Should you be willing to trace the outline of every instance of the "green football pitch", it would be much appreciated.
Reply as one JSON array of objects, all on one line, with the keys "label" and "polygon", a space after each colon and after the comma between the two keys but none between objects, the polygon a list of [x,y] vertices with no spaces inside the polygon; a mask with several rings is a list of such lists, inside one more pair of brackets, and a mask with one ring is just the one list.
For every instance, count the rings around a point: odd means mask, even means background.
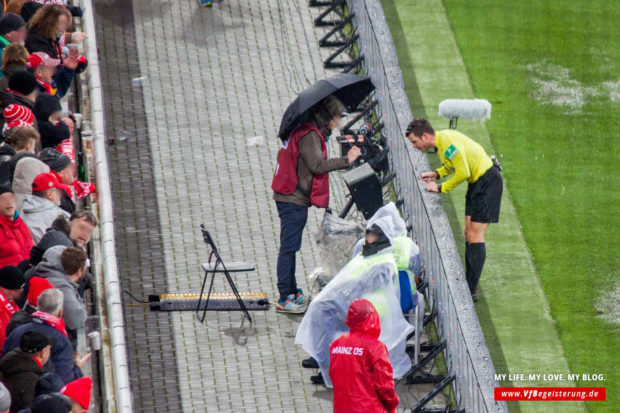
[{"label": "green football pitch", "polygon": [[[565,380],[549,381],[500,382],[508,386],[574,386],[607,387],[607,402],[534,402],[509,403],[510,411],[533,412],[620,412],[620,396],[618,392],[620,349],[619,305],[620,291],[620,190],[616,176],[620,156],[618,138],[620,134],[620,8],[619,2],[532,1],[512,2],[452,0],[382,0],[392,34],[415,117],[427,117],[437,129],[447,128],[447,121],[437,115],[437,103],[446,98],[486,98],[493,104],[492,118],[485,123],[461,121],[457,128],[476,140],[502,161],[506,186],[500,224],[491,226],[487,234],[487,262],[480,287],[482,298],[476,306],[497,373],[528,374],[562,373]],[[465,188],[460,188],[443,199],[461,251]],[[583,374],[603,375],[604,382],[583,380]],[[577,381],[566,380],[568,374],[579,374]],[[432,164],[437,164],[437,156],[429,155]]]}]

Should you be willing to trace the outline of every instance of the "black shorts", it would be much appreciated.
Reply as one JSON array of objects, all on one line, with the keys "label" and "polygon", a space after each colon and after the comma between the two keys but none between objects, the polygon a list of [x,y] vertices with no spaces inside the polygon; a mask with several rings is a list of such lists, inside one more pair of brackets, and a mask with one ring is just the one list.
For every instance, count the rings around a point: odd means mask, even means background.
[{"label": "black shorts", "polygon": [[497,223],[499,220],[502,192],[503,192],[503,180],[500,172],[496,167],[492,167],[475,182],[469,184],[466,196],[466,216],[471,216],[471,221],[481,223]]}]

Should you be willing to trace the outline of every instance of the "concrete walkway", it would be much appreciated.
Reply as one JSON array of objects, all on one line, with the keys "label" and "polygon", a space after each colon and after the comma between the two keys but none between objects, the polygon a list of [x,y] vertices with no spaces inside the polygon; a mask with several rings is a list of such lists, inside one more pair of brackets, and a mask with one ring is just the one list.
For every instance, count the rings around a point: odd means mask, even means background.
[{"label": "concrete walkway", "polygon": [[[110,150],[119,262],[123,288],[140,299],[165,292],[197,292],[201,283],[200,263],[208,259],[198,225],[204,223],[214,236],[224,258],[256,262],[256,273],[234,275],[240,291],[265,291],[273,302],[276,298],[275,262],[278,250],[279,222],[269,188],[279,144],[276,133],[283,111],[299,91],[317,78],[325,77],[320,58],[330,51],[319,49],[312,21],[319,11],[298,0],[249,1],[226,0],[209,9],[199,8],[198,1],[96,0],[96,10],[105,93],[108,136],[117,138]],[[205,325],[199,324],[192,312],[156,313],[125,296],[129,355],[136,412],[271,412],[331,412],[331,391],[309,384],[310,371],[301,369],[300,361],[307,356],[292,342],[301,318],[278,315],[274,312],[254,313],[255,327],[240,329],[240,313],[209,313]],[[311,235],[317,230],[321,215],[312,208],[297,265],[299,284],[306,288],[304,276],[318,265],[318,253],[312,248]],[[341,208],[343,189],[333,186],[332,207]],[[248,137],[265,136],[265,145],[248,146]],[[331,176],[334,183],[342,182],[337,176]],[[131,80],[144,76],[141,82]]]}]

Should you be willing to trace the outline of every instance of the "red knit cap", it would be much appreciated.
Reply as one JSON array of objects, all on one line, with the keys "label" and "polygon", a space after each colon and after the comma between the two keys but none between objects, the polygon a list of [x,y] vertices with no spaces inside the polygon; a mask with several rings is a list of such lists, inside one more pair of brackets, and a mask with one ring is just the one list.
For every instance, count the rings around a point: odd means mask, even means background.
[{"label": "red knit cap", "polygon": [[83,377],[69,383],[63,387],[59,392],[64,395],[80,404],[84,409],[88,410],[90,401],[92,384],[92,379],[89,377]]},{"label": "red knit cap", "polygon": [[60,59],[56,59],[52,58],[47,54],[43,52],[36,52],[28,56],[26,65],[28,69],[35,69],[41,66],[48,67],[58,67],[61,63]]},{"label": "red knit cap", "polygon": [[5,108],[3,112],[4,118],[6,123],[11,123],[20,120],[30,124],[32,124],[34,120],[34,116],[32,111],[27,107],[15,104],[12,104]]},{"label": "red knit cap", "polygon": [[52,284],[46,279],[38,276],[35,276],[30,279],[29,284],[29,290],[27,298],[29,304],[36,307],[38,304],[38,299],[41,293],[46,290],[54,288]]}]

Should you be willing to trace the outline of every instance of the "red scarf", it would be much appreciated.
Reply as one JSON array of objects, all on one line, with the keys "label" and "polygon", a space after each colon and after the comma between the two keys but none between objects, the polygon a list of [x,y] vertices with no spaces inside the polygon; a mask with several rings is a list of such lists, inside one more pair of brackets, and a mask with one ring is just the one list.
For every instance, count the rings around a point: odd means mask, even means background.
[{"label": "red scarf", "polygon": [[66,337],[68,337],[68,334],[66,330],[64,320],[58,318],[47,313],[37,311],[32,314],[32,316],[37,318],[43,321],[47,324],[53,327],[62,333]]},{"label": "red scarf", "polygon": [[0,294],[0,306],[4,307],[11,315],[17,312],[18,311],[12,303],[8,300],[6,298],[1,292]]},{"label": "red scarf", "polygon": [[90,194],[95,192],[96,190],[95,185],[91,183],[75,180],[72,184],[77,198],[80,199],[87,197]]},{"label": "red scarf", "polygon": [[56,95],[57,89],[54,85],[46,82],[37,76],[35,76],[35,78],[37,82],[45,91],[47,93],[54,96]]},{"label": "red scarf", "polygon": [[[70,138],[62,141],[56,148],[57,151],[66,155],[70,158],[73,164],[75,165],[75,153],[72,141]],[[72,136],[73,128],[67,125],[70,131],[70,136]],[[56,123],[57,127],[62,121],[60,121]]]}]

